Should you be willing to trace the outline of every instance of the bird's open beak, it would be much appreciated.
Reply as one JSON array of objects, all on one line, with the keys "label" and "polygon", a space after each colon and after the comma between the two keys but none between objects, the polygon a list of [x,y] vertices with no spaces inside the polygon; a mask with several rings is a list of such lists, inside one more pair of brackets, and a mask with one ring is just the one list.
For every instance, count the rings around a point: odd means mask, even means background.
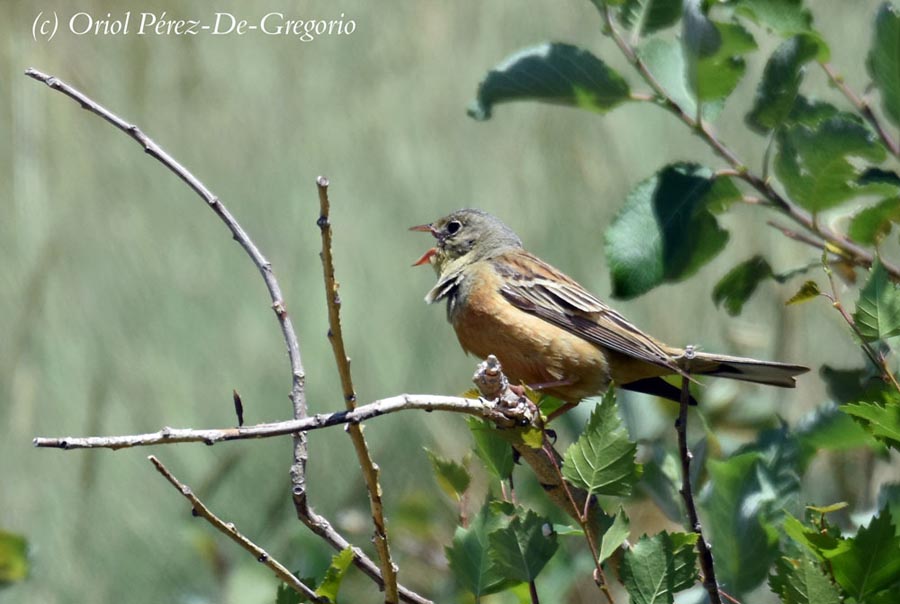
[{"label": "bird's open beak", "polygon": [[[423,254],[412,266],[419,266],[430,263],[437,250],[434,246]],[[409,231],[426,232],[431,233],[436,238],[438,238],[438,231],[430,224],[409,227]]]}]

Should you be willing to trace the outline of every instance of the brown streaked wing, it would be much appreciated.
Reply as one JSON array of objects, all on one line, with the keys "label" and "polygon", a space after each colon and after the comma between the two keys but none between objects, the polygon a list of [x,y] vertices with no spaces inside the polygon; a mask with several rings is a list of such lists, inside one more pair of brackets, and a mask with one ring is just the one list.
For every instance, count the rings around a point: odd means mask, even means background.
[{"label": "brown streaked wing", "polygon": [[505,280],[500,292],[507,300],[522,311],[530,313],[596,344],[646,362],[667,368],[677,373],[683,373],[666,351],[655,341],[572,279],[536,257],[524,251],[515,251],[494,259],[494,268]]}]

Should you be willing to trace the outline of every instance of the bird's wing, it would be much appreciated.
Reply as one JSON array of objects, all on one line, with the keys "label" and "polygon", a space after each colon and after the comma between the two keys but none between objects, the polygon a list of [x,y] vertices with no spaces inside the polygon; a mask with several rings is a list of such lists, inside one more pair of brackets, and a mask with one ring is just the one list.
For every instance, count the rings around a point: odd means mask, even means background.
[{"label": "bird's wing", "polygon": [[683,373],[670,354],[655,340],[643,332],[572,279],[533,255],[523,251],[516,251],[494,259],[494,268],[503,278],[500,293],[514,306],[575,334],[588,341],[631,357],[669,369],[677,373]]}]

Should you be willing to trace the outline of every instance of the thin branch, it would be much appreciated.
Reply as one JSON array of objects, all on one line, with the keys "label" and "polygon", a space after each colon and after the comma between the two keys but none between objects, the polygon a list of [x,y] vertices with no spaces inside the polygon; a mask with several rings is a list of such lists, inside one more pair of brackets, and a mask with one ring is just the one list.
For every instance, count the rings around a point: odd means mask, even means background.
[{"label": "thin branch", "polygon": [[823,242],[803,233],[794,230],[779,224],[773,221],[767,221],[767,225],[772,227],[779,231],[788,238],[801,242],[822,251],[831,251],[832,253],[836,253],[840,250],[831,249],[827,248]]},{"label": "thin branch", "polygon": [[227,523],[214,514],[193,492],[190,487],[179,481],[156,457],[152,455],[148,457],[159,473],[191,503],[193,515],[203,518],[219,531],[254,556],[256,560],[272,570],[279,579],[307,598],[314,602],[325,603],[329,601],[316,595],[315,591],[305,584],[276,559],[237,530],[233,523]]},{"label": "thin branch", "polygon": [[593,558],[595,569],[595,582],[604,594],[609,604],[616,604],[599,558],[599,552],[595,538],[595,527],[588,521],[591,504],[596,505],[596,497],[585,497],[582,509],[579,513],[579,507],[572,494],[571,487],[564,479],[559,462],[559,455],[545,437],[543,451],[556,470],[558,478],[564,490],[567,499],[572,507],[576,512],[577,520],[584,534]]},{"label": "thin branch", "polygon": [[855,319],[850,315],[841,302],[837,289],[833,274],[832,268],[825,262],[823,257],[823,267],[828,278],[832,293],[830,295],[822,291],[822,295],[831,301],[832,305],[841,315],[858,339],[864,352],[871,362],[881,371],[883,380],[891,383],[896,390],[900,393],[900,384],[890,368],[884,355],[878,353],[864,337],[856,323]]},{"label": "thin branch", "polygon": [[[679,454],[681,462],[682,484],[680,492],[684,501],[688,517],[690,530],[697,534],[697,547],[701,569],[703,573],[703,585],[709,595],[711,604],[722,604],[718,584],[716,579],[713,558],[710,548],[704,537],[693,497],[690,473],[690,466],[692,455],[688,448],[687,441],[687,432],[688,410],[690,399],[690,380],[686,375],[682,380],[680,403],[680,410],[676,425]],[[688,347],[685,354],[686,363],[684,368],[690,375],[690,360],[693,355],[693,347]]]},{"label": "thin branch", "polygon": [[[287,349],[292,378],[290,397],[293,407],[293,417],[295,421],[303,421],[308,415],[305,394],[305,375],[301,359],[299,344],[278,283],[272,270],[271,264],[261,253],[243,229],[221,202],[204,184],[148,137],[136,126],[127,122],[79,91],[59,79],[34,69],[28,69],[24,74],[72,98],[85,109],[94,113],[128,135],[141,145],[147,153],[159,161],[201,196],[232,232],[233,237],[245,250],[259,270],[265,282],[272,301],[272,307],[279,321]],[[298,518],[337,549],[345,549],[350,544],[333,530],[327,520],[312,511],[308,502],[306,479],[306,468],[308,457],[306,434],[302,431],[294,433],[290,474],[293,500]],[[381,581],[377,568],[358,548],[353,548],[355,564],[377,582]],[[428,604],[428,600],[401,586],[400,595],[404,601],[416,604]],[[330,531],[319,528],[327,525]]]},{"label": "thin branch", "polygon": [[[332,252],[332,229],[329,221],[330,211],[330,201],[328,195],[329,182],[323,175],[316,178],[320,207],[320,215],[318,222],[321,231],[322,243],[321,257],[329,322],[328,336],[332,346],[341,382],[346,409],[351,413],[356,407],[356,395],[350,368],[350,360],[347,355],[341,327],[339,286],[336,280]],[[391,557],[379,480],[380,468],[373,462],[360,423],[350,423],[347,431],[353,444],[367,487],[374,530],[373,543],[379,558],[384,586],[386,604],[398,603],[397,580],[397,569]]]},{"label": "thin branch", "polygon": [[[295,420],[307,416],[307,408],[305,396],[305,375],[301,359],[299,342],[287,311],[281,290],[270,263],[223,204],[202,182],[133,124],[127,122],[81,92],[55,77],[29,68],[24,74],[77,101],[82,108],[95,114],[129,136],[144,148],[145,152],[156,159],[194,190],[227,226],[235,239],[247,253],[261,274],[270,295],[273,309],[278,319],[287,349],[292,378],[291,399],[293,404]],[[308,453],[305,433],[297,433],[294,440],[293,464],[291,470],[294,498],[306,498],[306,468]]]},{"label": "thin branch", "polygon": [[447,396],[405,394],[375,401],[369,404],[357,407],[353,410],[314,415],[298,420],[216,429],[164,428],[158,432],[142,434],[116,436],[64,437],[38,437],[33,439],[33,444],[40,448],[78,449],[93,448],[119,449],[146,446],[191,442],[213,445],[219,442],[274,437],[306,432],[345,424],[354,424],[395,412],[415,409],[425,411],[445,411],[469,414],[488,420],[501,427],[511,427],[530,423],[531,417],[516,409],[502,409],[488,401]]},{"label": "thin branch", "polygon": [[[855,264],[867,268],[871,266],[875,259],[875,254],[852,241],[845,236],[817,223],[807,211],[799,207],[776,191],[767,178],[753,174],[734,152],[712,132],[699,116],[691,116],[669,95],[634,49],[619,32],[611,12],[606,4],[602,4],[600,8],[607,31],[626,58],[660,99],[663,107],[672,113],[710,146],[714,152],[726,161],[736,172],[738,177],[763,195],[768,201],[768,205],[802,226],[832,246]],[[900,281],[900,267],[881,262],[894,281]]]},{"label": "thin branch", "polygon": [[887,129],[876,116],[867,100],[855,94],[847,85],[843,77],[834,70],[830,63],[826,63],[820,62],[819,64],[826,74],[831,82],[836,86],[857,110],[871,125],[880,138],[887,149],[896,157],[900,158],[900,143],[892,138]]}]

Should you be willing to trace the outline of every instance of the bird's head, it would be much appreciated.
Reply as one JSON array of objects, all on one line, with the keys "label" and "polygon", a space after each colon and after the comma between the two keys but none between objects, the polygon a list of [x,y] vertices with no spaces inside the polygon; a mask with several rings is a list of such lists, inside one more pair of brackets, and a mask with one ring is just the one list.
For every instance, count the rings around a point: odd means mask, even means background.
[{"label": "bird's head", "polygon": [[521,241],[513,231],[497,218],[486,212],[475,209],[460,209],[429,224],[411,227],[410,230],[431,233],[437,241],[436,245],[427,251],[413,266],[431,264],[439,275],[443,275],[460,267],[477,261],[492,258],[510,249],[523,247]]}]

